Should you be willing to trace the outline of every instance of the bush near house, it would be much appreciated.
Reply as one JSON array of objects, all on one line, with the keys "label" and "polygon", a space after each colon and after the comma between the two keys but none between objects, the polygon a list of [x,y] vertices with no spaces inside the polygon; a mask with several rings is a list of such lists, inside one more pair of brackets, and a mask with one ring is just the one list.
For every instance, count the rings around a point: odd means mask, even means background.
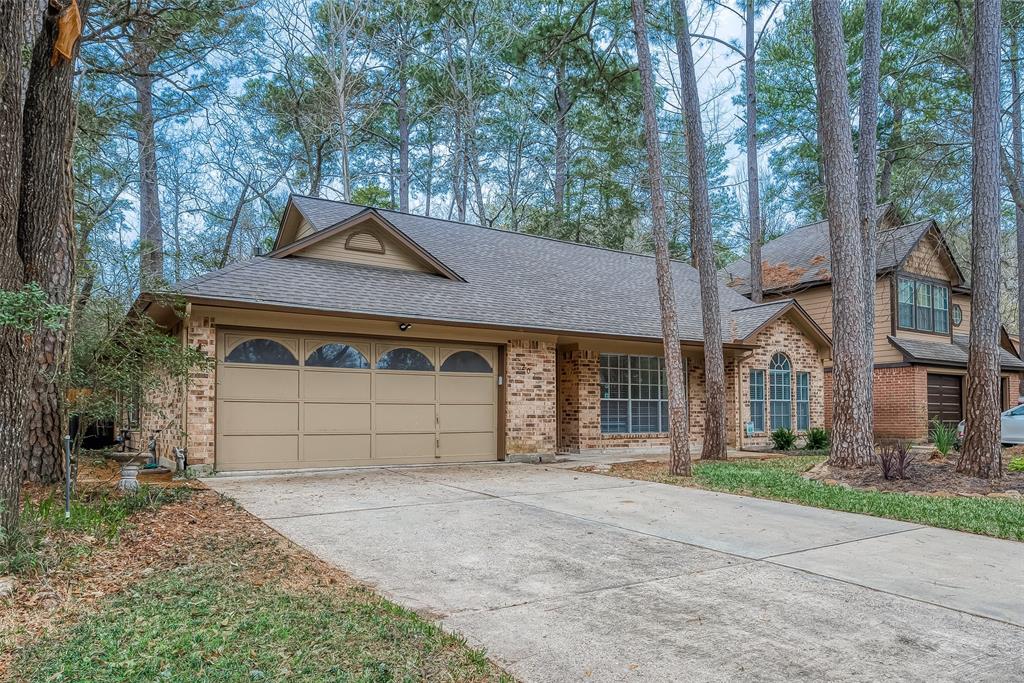
[{"label": "bush near house", "polygon": [[786,451],[792,449],[795,445],[797,438],[796,434],[793,430],[786,428],[779,428],[771,432],[770,437],[774,450]]}]

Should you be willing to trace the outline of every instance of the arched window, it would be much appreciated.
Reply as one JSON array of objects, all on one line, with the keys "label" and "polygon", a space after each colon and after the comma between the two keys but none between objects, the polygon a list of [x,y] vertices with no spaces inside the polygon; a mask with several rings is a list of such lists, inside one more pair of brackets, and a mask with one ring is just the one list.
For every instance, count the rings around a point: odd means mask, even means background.
[{"label": "arched window", "polygon": [[343,368],[348,369],[369,369],[369,363],[363,354],[356,348],[345,344],[337,343],[327,343],[320,346],[307,357],[305,365],[309,367]]},{"label": "arched window", "polygon": [[297,359],[285,346],[274,340],[261,338],[245,340],[233,349],[225,358],[225,362],[240,363],[286,365],[298,365]]},{"label": "arched window", "polygon": [[441,372],[460,372],[483,373],[490,373],[492,368],[488,361],[479,354],[475,352],[467,350],[463,350],[452,354],[444,361],[441,367]]},{"label": "arched window", "polygon": [[421,371],[434,371],[434,365],[422,352],[410,348],[400,347],[388,351],[379,357],[376,365],[377,369],[388,370]]},{"label": "arched window", "polygon": [[772,430],[780,428],[792,428],[792,409],[791,364],[787,356],[777,353],[772,356],[769,365],[770,420]]}]

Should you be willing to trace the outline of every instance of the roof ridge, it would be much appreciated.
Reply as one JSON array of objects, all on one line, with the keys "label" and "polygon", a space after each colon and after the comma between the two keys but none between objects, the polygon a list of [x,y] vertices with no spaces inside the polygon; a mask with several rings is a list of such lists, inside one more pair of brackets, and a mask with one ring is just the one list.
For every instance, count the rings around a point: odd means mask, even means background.
[{"label": "roof ridge", "polygon": [[795,299],[791,297],[768,302],[756,303],[749,306],[742,306],[744,307],[730,309],[731,312],[745,311],[757,308],[782,304],[787,304],[795,301]]},{"label": "roof ridge", "polygon": [[[293,195],[313,200],[364,208],[384,213],[388,213],[441,222],[477,229],[486,230],[503,234],[520,236],[574,246],[600,250],[613,253],[648,258],[655,258],[654,254],[614,249],[607,247],[546,236],[497,228],[492,226],[486,226],[460,221],[395,210],[369,206],[355,203],[309,196],[293,193]],[[692,267],[688,262],[682,259],[672,258],[670,261]]]}]

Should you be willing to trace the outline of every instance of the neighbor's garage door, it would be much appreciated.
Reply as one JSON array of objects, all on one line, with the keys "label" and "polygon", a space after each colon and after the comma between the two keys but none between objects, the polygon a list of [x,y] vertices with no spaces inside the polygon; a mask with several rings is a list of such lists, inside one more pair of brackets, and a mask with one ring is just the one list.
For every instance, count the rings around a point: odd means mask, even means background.
[{"label": "neighbor's garage door", "polygon": [[928,413],[929,421],[936,419],[949,424],[958,424],[962,418],[962,377],[957,375],[934,374],[928,373]]},{"label": "neighbor's garage door", "polygon": [[393,340],[220,331],[218,342],[217,403],[217,467],[221,470],[273,469],[356,465],[475,461],[497,458],[497,348],[457,344],[400,343]]}]

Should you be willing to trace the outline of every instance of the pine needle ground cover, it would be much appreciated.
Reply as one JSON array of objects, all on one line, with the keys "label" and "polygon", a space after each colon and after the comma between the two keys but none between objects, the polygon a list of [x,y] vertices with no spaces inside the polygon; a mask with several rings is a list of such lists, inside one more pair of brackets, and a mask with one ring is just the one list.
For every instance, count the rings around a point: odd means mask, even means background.
[{"label": "pine needle ground cover", "polygon": [[846,512],[857,513],[1020,541],[1024,541],[1024,503],[1019,500],[961,496],[941,497],[898,492],[870,491],[804,478],[803,473],[824,460],[823,456],[790,456],[777,458],[698,462],[694,464],[692,478],[676,477],[669,474],[667,464],[660,462],[637,462],[614,465],[607,474],[620,477],[692,487],[788,502]]},{"label": "pine needle ground cover", "polygon": [[[198,486],[164,504],[119,516],[118,527],[81,542],[86,546],[50,565],[27,564],[16,580],[14,596],[0,598],[0,680],[120,682],[129,681],[367,681],[511,681],[483,653],[415,613],[399,607],[292,544],[220,495]],[[43,537],[42,547],[80,535],[54,526]]]}]

